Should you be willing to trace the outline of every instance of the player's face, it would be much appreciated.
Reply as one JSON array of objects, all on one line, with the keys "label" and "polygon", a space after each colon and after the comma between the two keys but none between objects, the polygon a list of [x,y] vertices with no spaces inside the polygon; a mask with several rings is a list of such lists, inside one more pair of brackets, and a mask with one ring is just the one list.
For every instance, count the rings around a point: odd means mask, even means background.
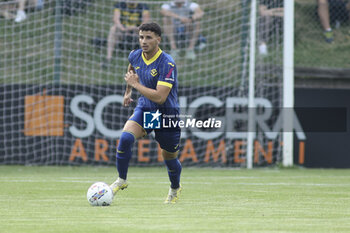
[{"label": "player's face", "polygon": [[160,41],[161,40],[159,36],[153,32],[149,31],[140,31],[139,34],[139,40],[140,46],[142,49],[144,53],[153,53],[153,52],[158,50],[158,48]]},{"label": "player's face", "polygon": [[175,0],[175,3],[177,7],[181,7],[185,2],[185,0]]}]

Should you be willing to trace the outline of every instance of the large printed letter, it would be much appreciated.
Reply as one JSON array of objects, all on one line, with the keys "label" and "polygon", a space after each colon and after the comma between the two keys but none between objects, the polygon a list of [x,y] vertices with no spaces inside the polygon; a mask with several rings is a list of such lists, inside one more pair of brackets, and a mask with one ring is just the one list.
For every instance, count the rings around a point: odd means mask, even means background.
[{"label": "large printed letter", "polygon": [[99,101],[99,102],[96,106],[94,113],[95,124],[98,131],[102,133],[104,135],[111,138],[117,138],[121,137],[122,129],[116,130],[109,129],[105,126],[103,122],[102,115],[104,108],[109,104],[113,102],[120,103],[122,106],[123,102],[123,97],[120,95],[111,95],[105,97]]},{"label": "large printed letter", "polygon": [[86,122],[86,124],[87,124],[85,129],[81,130],[77,128],[73,125],[69,127],[69,130],[72,135],[79,138],[82,138],[90,136],[93,132],[95,128],[93,119],[90,115],[83,111],[79,109],[79,103],[83,102],[84,103],[90,104],[94,103],[93,99],[89,96],[85,95],[78,95],[73,98],[70,104],[70,109],[74,116]]}]

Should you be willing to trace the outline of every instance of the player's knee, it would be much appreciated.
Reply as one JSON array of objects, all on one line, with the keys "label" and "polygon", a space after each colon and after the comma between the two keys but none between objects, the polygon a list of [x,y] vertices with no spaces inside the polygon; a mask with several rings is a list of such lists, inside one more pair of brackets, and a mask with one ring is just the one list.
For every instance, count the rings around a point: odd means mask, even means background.
[{"label": "player's knee", "polygon": [[131,150],[133,144],[135,140],[135,138],[133,134],[129,132],[123,131],[119,141],[117,154],[120,155],[124,154],[125,152]]},{"label": "player's knee", "polygon": [[163,150],[162,151],[162,155],[164,160],[169,160],[177,158],[178,154],[178,151],[174,152],[170,152]]},{"label": "player's knee", "polygon": [[172,24],[172,21],[170,17],[166,16],[164,16],[163,19],[163,23],[168,24]]},{"label": "player's knee", "polygon": [[115,33],[117,29],[117,25],[114,25],[110,27],[110,34],[114,34]]}]

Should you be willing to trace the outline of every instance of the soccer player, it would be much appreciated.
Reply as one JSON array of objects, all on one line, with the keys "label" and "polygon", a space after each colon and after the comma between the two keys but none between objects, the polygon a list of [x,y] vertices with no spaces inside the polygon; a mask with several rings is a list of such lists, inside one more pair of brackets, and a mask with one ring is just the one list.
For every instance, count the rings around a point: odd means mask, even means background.
[{"label": "soccer player", "polygon": [[[155,23],[144,23],[139,28],[139,41],[141,49],[136,50],[131,52],[128,59],[130,63],[128,67],[128,71],[125,75],[125,80],[127,84],[126,90],[124,96],[124,106],[129,106],[132,101],[131,96],[133,87],[141,94],[134,112],[124,126],[117,150],[117,168],[119,175],[118,179],[111,185],[114,194],[128,186],[127,180],[127,174],[129,162],[132,154],[132,148],[134,141],[150,133],[153,129],[144,129],[143,124],[144,112],[154,112],[153,117],[158,119],[160,113],[169,115],[179,115],[179,108],[177,90],[178,85],[176,64],[171,56],[162,51],[159,47],[161,40],[161,29],[159,25]],[[181,190],[180,182],[181,164],[177,157],[178,156],[180,136],[180,129],[176,128],[168,129],[154,129],[155,137],[162,150],[162,155],[166,164],[171,185],[165,203],[174,203],[178,200]]]}]

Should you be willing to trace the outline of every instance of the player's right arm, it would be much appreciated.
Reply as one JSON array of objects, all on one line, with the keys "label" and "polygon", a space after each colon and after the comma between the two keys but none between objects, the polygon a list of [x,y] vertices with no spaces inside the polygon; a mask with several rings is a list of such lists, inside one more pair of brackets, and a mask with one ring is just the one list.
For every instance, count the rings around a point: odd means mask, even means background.
[{"label": "player's right arm", "polygon": [[151,21],[151,17],[149,9],[147,5],[144,5],[144,8],[142,12],[142,24],[145,23],[147,23]]},{"label": "player's right arm", "polygon": [[115,27],[122,31],[125,31],[125,27],[122,24],[120,20],[121,12],[121,8],[120,10],[119,6],[116,6],[115,10],[114,8],[114,13],[113,17],[114,27]]},{"label": "player's right arm", "polygon": [[184,17],[171,11],[170,8],[169,4],[163,4],[161,8],[161,14],[166,17],[169,17],[180,20],[183,23],[190,23],[191,21],[191,19],[186,17]]},{"label": "player's right arm", "polygon": [[203,17],[204,13],[204,12],[200,7],[198,4],[192,3],[191,6],[190,5],[192,12],[193,10],[193,15],[191,17],[192,20],[195,21],[199,20]]},{"label": "player's right arm", "polygon": [[[123,102],[124,106],[129,106],[132,101],[133,103],[133,99],[131,98],[132,92],[132,88],[131,86],[127,84],[126,90],[124,96]],[[131,64],[129,64],[128,67],[127,73],[129,73],[131,71],[135,73],[135,71]]]}]

